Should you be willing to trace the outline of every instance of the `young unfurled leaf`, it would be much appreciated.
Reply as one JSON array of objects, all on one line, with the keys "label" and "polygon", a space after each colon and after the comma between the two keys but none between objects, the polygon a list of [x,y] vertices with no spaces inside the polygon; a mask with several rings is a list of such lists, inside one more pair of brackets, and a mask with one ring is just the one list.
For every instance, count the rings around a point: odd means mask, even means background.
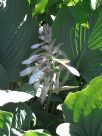
[{"label": "young unfurled leaf", "polygon": [[30,64],[34,61],[40,56],[38,55],[34,55],[32,56],[28,59],[22,62],[22,64]]},{"label": "young unfurled leaf", "polygon": [[34,69],[34,67],[29,67],[20,72],[20,76],[24,76],[28,75],[32,73]]}]

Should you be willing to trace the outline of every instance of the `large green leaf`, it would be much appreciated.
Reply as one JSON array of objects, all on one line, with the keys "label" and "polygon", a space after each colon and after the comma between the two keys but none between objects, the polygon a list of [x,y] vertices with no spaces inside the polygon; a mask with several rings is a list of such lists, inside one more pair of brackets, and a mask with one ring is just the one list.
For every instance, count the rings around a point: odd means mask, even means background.
[{"label": "large green leaf", "polygon": [[9,85],[9,82],[7,73],[1,64],[0,65],[0,89],[8,89]]},{"label": "large green leaf", "polygon": [[23,130],[21,129],[26,130],[27,130],[31,127],[30,126],[31,121],[33,121],[35,126],[36,120],[34,113],[31,111],[30,107],[23,103],[19,103],[15,104],[14,103],[10,103],[8,104],[7,104],[0,108],[3,110],[5,110],[14,114],[12,123],[12,127],[18,129],[19,130]]},{"label": "large green leaf", "polygon": [[11,113],[3,111],[0,111],[0,135],[2,136],[6,135],[4,136],[9,136],[10,134],[10,130],[12,122],[13,115]]},{"label": "large green leaf", "polygon": [[[59,43],[63,43],[62,48],[64,52],[75,66],[79,71],[81,75],[86,81],[90,81],[93,78],[101,74],[102,72],[102,63],[101,59],[102,57],[101,44],[100,44],[102,36],[101,35],[101,22],[102,14],[100,14],[98,21],[94,19],[98,16],[98,14],[94,14],[96,15],[92,18],[90,25],[90,29],[88,30],[80,25],[81,24],[76,24],[75,26],[75,21],[71,15],[69,11],[69,8],[62,8],[59,12],[56,18],[52,28],[53,35],[54,39],[56,36],[57,40],[57,44]],[[96,27],[95,28],[93,27],[95,23],[97,21]],[[92,31],[93,30],[93,32],[90,39],[90,35]],[[98,36],[98,39],[93,37],[95,37]],[[97,33],[96,31],[98,31],[98,35]],[[93,29],[91,28],[94,28],[94,31]],[[99,26],[99,30],[98,28]],[[89,43],[88,41],[89,39]],[[96,50],[93,50],[94,49]]]},{"label": "large green leaf", "polygon": [[32,12],[27,1],[25,0],[7,0],[6,2],[5,0],[5,5],[2,3],[4,3],[3,1],[1,2],[0,11],[0,48],[0,62],[4,68],[6,70],[10,81],[13,81],[17,79],[21,70],[21,63],[25,58],[29,52],[30,46],[36,42],[37,40],[37,31],[38,27],[37,22],[35,18],[32,18]]},{"label": "large green leaf", "polygon": [[97,109],[102,109],[102,76],[98,76],[100,77],[97,77],[90,82],[88,86],[81,91],[74,93],[69,93],[69,94],[65,100],[63,104],[63,111],[65,116],[65,120],[67,121],[74,122],[78,122],[80,120],[81,116],[88,116],[92,112]]},{"label": "large green leaf", "polygon": [[65,122],[71,122],[70,129],[71,136],[101,136],[102,134],[102,115],[102,85],[101,87],[102,81],[102,76],[99,76],[91,81],[83,90],[75,93],[69,93],[69,94],[65,100],[63,104],[63,109],[65,120]]}]

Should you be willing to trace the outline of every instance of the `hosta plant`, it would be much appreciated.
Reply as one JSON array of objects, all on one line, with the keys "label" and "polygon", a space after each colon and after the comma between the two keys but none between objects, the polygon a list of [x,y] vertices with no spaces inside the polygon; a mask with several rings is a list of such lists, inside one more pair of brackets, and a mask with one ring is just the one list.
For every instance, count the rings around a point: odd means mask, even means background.
[{"label": "hosta plant", "polygon": [[70,71],[73,74],[77,76],[80,76],[79,72],[74,68],[70,66],[70,62],[68,59],[64,58],[63,59],[63,55],[60,49],[59,49],[62,44],[60,44],[56,46],[55,41],[56,43],[56,39],[53,40],[52,37],[52,33],[51,29],[48,24],[44,24],[43,26],[43,30],[39,30],[39,39],[44,42],[42,42],[37,44],[35,44],[30,48],[36,50],[28,59],[22,62],[22,64],[26,64],[27,68],[20,72],[20,76],[22,76],[29,75],[30,73],[29,80],[29,84],[34,84],[35,89],[37,90],[41,89],[41,93],[40,98],[41,96],[41,101],[44,102],[46,96],[49,90],[52,91],[57,89],[60,88],[60,72],[64,67]]}]

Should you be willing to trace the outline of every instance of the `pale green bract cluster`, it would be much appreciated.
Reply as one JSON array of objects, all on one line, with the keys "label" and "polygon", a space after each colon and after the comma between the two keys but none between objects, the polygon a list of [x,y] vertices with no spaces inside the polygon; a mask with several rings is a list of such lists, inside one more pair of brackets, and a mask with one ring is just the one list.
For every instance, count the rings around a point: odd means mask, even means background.
[{"label": "pale green bract cluster", "polygon": [[39,38],[42,42],[43,43],[38,43],[31,46],[31,50],[32,48],[34,51],[34,53],[26,60],[21,63],[27,65],[27,68],[20,72],[20,76],[25,76],[29,75],[29,84],[33,84],[37,92],[40,88],[41,92],[40,96],[42,103],[43,103],[49,90],[55,90],[59,88],[60,86],[59,84],[60,72],[64,67],[70,71],[73,74],[77,76],[80,76],[79,72],[74,68],[69,65],[69,62],[71,62],[67,59],[63,59],[62,60],[63,56],[59,48],[62,44],[55,46],[56,39],[52,40],[52,34],[51,29],[48,24],[44,24],[42,30],[40,28],[39,33]]}]

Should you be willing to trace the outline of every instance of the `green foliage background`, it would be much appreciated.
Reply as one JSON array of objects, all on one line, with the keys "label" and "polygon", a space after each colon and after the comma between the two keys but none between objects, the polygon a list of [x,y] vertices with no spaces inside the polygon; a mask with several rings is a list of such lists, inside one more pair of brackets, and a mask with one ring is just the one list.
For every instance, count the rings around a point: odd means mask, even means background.
[{"label": "green foliage background", "polygon": [[[101,129],[102,125],[102,121],[101,117],[102,113],[102,75],[102,32],[102,14],[101,7],[102,9],[102,4],[101,0],[96,0],[96,3],[93,4],[91,0],[28,0],[7,0],[5,7],[3,1],[1,1],[0,10],[0,89],[4,89],[17,90],[19,95],[19,92],[24,92],[32,94],[34,98],[26,102],[20,102],[20,97],[18,98],[19,102],[15,103],[7,103],[0,107],[0,136],[7,135],[18,136],[18,134],[24,136],[36,136],[43,135],[45,136],[56,135],[56,129],[58,125],[64,122],[70,123],[70,132],[71,136],[86,136],[102,136],[102,131]],[[79,78],[74,77],[70,75],[65,85],[78,85],[79,89],[65,90],[57,95],[55,93],[51,97],[51,101],[49,107],[45,106],[49,103],[42,105],[39,100],[35,95],[35,91],[33,86],[27,84],[27,78],[21,78],[18,73],[23,69],[22,62],[24,60],[31,54],[30,46],[38,42],[38,29],[45,21],[52,27],[52,31],[53,39],[57,38],[56,39],[56,44],[63,43],[61,47],[63,51],[71,61],[71,65],[78,69],[78,70],[81,75]],[[62,104],[62,111],[57,109],[58,104]],[[55,16],[55,20],[52,19],[51,15]]]}]

